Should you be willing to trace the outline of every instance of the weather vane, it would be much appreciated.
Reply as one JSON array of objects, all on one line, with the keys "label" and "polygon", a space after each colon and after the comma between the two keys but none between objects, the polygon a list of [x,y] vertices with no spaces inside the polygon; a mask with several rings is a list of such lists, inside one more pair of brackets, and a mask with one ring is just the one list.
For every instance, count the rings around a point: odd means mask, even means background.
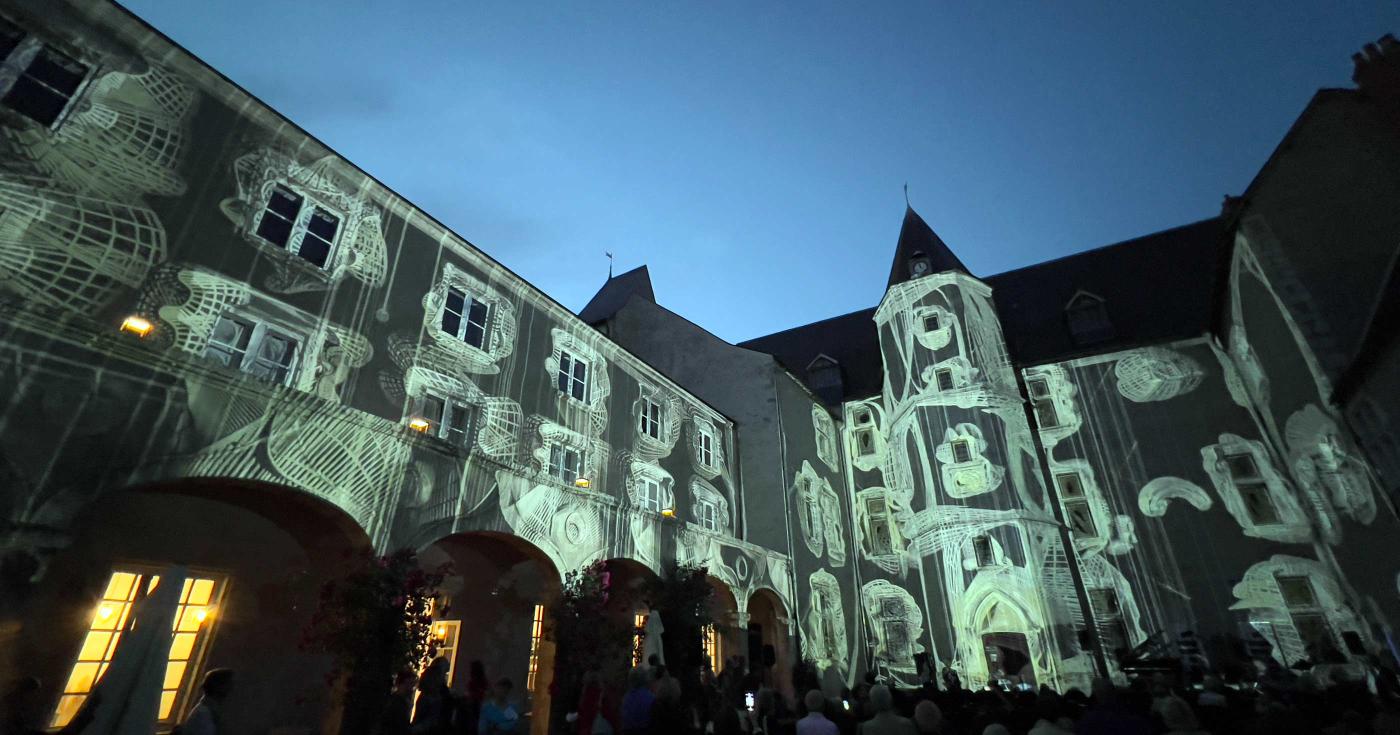
[{"label": "weather vane", "polygon": [[613,266],[614,256],[612,252],[605,251],[605,254],[609,261],[609,272],[608,276],[609,280],[613,277]]}]

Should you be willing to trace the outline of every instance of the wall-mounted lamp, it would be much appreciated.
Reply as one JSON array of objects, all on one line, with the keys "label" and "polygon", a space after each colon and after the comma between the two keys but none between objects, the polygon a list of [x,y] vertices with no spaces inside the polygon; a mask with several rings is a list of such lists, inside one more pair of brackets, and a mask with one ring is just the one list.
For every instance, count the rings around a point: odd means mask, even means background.
[{"label": "wall-mounted lamp", "polygon": [[136,335],[138,338],[143,338],[152,331],[153,325],[150,321],[138,315],[130,315],[125,318],[120,327],[120,331]]},{"label": "wall-mounted lamp", "polygon": [[676,514],[674,508],[666,508],[661,510],[661,515],[666,518],[674,518]]},{"label": "wall-mounted lamp", "polygon": [[431,423],[426,419],[422,417],[412,417],[408,423],[408,427],[412,430],[419,432],[427,432],[431,426]]},{"label": "wall-mounted lamp", "polygon": [[584,477],[577,477],[574,482],[575,487],[585,489],[589,488],[591,486],[591,482],[588,478]]}]

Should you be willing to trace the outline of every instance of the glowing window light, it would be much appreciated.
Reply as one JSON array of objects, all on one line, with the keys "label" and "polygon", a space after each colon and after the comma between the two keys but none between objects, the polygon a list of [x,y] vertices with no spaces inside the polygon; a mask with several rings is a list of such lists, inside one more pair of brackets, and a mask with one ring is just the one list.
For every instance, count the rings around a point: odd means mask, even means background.
[{"label": "glowing window light", "polygon": [[130,315],[125,318],[120,327],[120,331],[136,335],[138,337],[143,338],[152,331],[153,325],[150,321],[138,315]]},{"label": "glowing window light", "polygon": [[667,507],[661,510],[661,515],[666,518],[674,518],[676,515],[675,509]]},{"label": "glowing window light", "polygon": [[646,632],[646,628],[648,613],[644,611],[634,614],[634,640],[633,667],[642,665],[644,655],[644,647]]},{"label": "glowing window light", "polygon": [[408,425],[410,429],[421,433],[426,432],[431,428],[431,423],[426,418],[420,417],[414,417],[409,420]]},{"label": "glowing window light", "polygon": [[720,638],[716,624],[711,624],[702,629],[702,640],[705,654],[709,663],[712,672],[718,672],[721,660],[720,653]]},{"label": "glowing window light", "polygon": [[574,480],[575,487],[579,488],[586,489],[591,487],[591,482],[588,478],[584,477],[579,477]]},{"label": "glowing window light", "polygon": [[[66,682],[51,724],[55,729],[67,725],[79,711],[95,685],[105,672],[122,635],[129,626],[132,606],[143,582],[149,592],[159,583],[159,576],[145,572],[117,570],[112,573]],[[211,626],[205,626],[223,590],[223,580],[207,577],[190,577],[185,580],[172,624],[172,637],[157,715],[159,722],[171,722],[176,719],[176,706],[193,692]]]},{"label": "glowing window light", "polygon": [[450,687],[454,679],[461,620],[439,620],[434,623],[433,633],[437,641],[435,656],[444,658],[448,661],[447,683]]},{"label": "glowing window light", "polygon": [[544,606],[537,604],[533,609],[530,652],[527,676],[527,691],[533,692],[535,688],[539,666],[539,647],[543,636],[544,614]]}]

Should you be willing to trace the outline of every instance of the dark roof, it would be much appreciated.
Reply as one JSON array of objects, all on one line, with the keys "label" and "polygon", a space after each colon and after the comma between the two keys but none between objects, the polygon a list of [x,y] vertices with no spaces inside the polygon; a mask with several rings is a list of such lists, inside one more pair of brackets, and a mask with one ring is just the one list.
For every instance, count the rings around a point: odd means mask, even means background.
[{"label": "dark roof", "polygon": [[[1013,361],[1024,366],[1080,355],[1108,352],[1142,344],[1199,336],[1212,329],[1216,286],[1221,275],[1225,225],[1221,218],[1210,219],[986,278],[993,295]],[[1074,342],[1065,321],[1065,306],[1081,291],[1103,299],[1115,336],[1088,346]]]},{"label": "dark roof", "polygon": [[578,314],[581,320],[591,325],[595,325],[610,318],[627,303],[630,297],[635,295],[655,304],[655,299],[647,267],[644,265],[614,277],[610,277],[590,301]]},{"label": "dark roof", "polygon": [[[1225,222],[1218,217],[983,279],[991,286],[1013,362],[1028,365],[1087,354],[1109,352],[1143,344],[1198,336],[1211,331],[1216,288],[1224,264]],[[840,364],[845,399],[858,399],[877,394],[883,389],[883,369],[874,317],[874,307],[743,342],[739,346],[770,354],[797,376],[807,378],[806,367],[820,355],[828,355]],[[1065,306],[1081,292],[1102,298],[1115,336],[1085,347],[1075,343],[1065,321]]]},{"label": "dark roof", "polygon": [[906,207],[887,287],[910,279],[908,267],[909,261],[916,255],[921,254],[930,260],[931,273],[951,271],[969,272],[962,262],[921,217],[910,207]]},{"label": "dark roof", "polygon": [[874,307],[739,343],[739,347],[770,354],[792,373],[812,386],[808,379],[807,368],[820,354],[829,357],[839,364],[843,385],[843,394],[848,399],[876,395],[882,390],[884,377],[874,317]]}]

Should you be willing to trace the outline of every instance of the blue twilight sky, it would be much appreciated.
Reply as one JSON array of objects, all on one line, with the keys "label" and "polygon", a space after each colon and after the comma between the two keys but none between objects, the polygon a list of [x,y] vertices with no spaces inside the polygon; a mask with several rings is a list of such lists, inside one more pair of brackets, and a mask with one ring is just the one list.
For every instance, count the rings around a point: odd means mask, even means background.
[{"label": "blue twilight sky", "polygon": [[122,0],[127,7],[571,309],[580,309],[607,277],[606,250],[616,253],[618,272],[647,263],[660,303],[733,342],[874,305],[882,295],[903,210],[906,180],[913,205],[976,274],[988,275],[1212,216],[1226,193],[1240,193],[1318,87],[1350,86],[1351,53],[1400,25],[1400,4],[1386,0],[1111,2],[764,2],[465,2],[453,0]]}]

